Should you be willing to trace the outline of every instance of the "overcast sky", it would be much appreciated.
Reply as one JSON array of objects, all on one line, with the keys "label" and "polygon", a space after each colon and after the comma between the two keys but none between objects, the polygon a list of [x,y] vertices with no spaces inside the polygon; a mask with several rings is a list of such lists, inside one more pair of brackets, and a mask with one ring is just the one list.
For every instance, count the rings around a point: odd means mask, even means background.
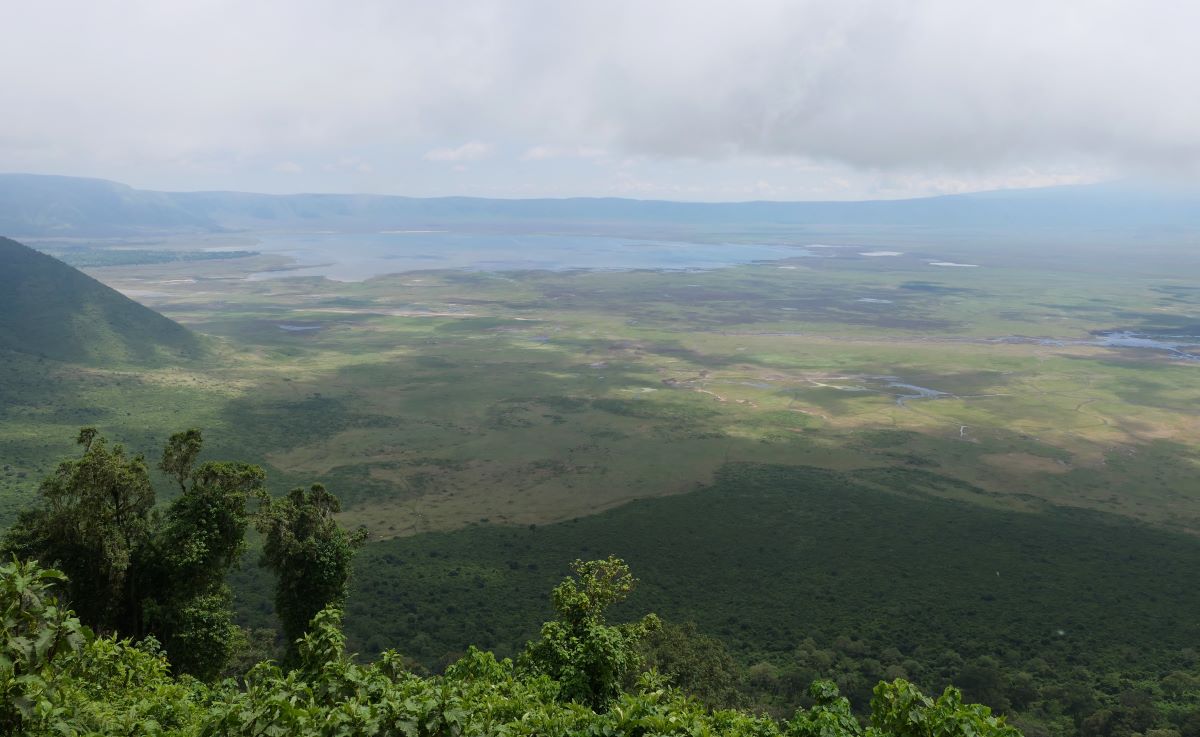
[{"label": "overcast sky", "polygon": [[805,0],[469,1],[274,0],[0,1],[0,170],[96,176],[154,189],[228,189],[277,192],[311,191],[516,197],[589,195],[702,200],[877,198],[1135,177],[1166,180],[1195,177],[1200,165],[1200,3],[1142,1]]}]

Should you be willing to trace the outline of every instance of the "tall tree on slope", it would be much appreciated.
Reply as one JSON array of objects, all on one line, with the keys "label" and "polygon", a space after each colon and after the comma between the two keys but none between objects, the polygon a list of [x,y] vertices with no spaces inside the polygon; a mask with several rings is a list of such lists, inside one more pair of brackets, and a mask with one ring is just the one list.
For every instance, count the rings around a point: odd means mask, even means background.
[{"label": "tall tree on slope", "polygon": [[260,564],[272,570],[277,577],[275,605],[283,633],[288,642],[288,661],[295,661],[297,641],[304,635],[311,620],[327,606],[340,607],[346,596],[354,553],[366,540],[365,528],[350,532],[339,526],[334,516],[341,509],[337,497],[317,483],[309,489],[295,488],[284,498],[271,501],[263,506],[256,521],[256,527],[264,536],[263,554]]},{"label": "tall tree on slope", "polygon": [[63,462],[40,486],[41,505],[22,513],[3,541],[4,552],[58,567],[68,574],[67,595],[82,621],[100,632],[138,639],[152,634],[163,644],[177,669],[204,678],[216,677],[236,645],[239,633],[232,620],[232,606],[224,576],[238,562],[249,520],[246,507],[250,496],[264,496],[262,469],[243,463],[210,462],[194,466],[203,443],[200,431],[192,429],[172,436],[164,451],[161,468],[176,479],[182,493],[160,514],[155,509],[155,494],[144,457],[127,455],[121,445],[109,445],[94,428],[82,428],[77,439],[84,450],[80,458]]}]

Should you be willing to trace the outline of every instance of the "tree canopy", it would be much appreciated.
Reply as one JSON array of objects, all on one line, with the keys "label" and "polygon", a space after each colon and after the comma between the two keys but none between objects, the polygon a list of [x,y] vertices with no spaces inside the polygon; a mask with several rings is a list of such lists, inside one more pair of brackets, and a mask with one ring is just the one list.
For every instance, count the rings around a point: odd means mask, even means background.
[{"label": "tree canopy", "polygon": [[[341,607],[346,595],[354,552],[366,539],[365,529],[349,532],[340,527],[333,516],[340,510],[339,500],[322,485],[316,483],[309,489],[295,488],[283,499],[266,501],[256,523],[257,528],[264,537],[261,564],[274,572],[277,579],[275,605],[284,637],[293,646],[304,633],[310,621],[322,610],[329,606]],[[296,654],[294,647],[289,648],[289,658]]]},{"label": "tree canopy", "polygon": [[201,430],[189,429],[169,437],[158,467],[179,486],[177,496],[160,510],[145,458],[127,454],[122,445],[111,445],[92,427],[80,430],[81,457],[63,462],[40,486],[40,505],[23,513],[4,538],[3,551],[19,558],[37,560],[66,572],[66,593],[80,620],[100,633],[139,641],[151,635],[161,644],[175,670],[209,680],[218,676],[244,637],[234,622],[231,592],[225,579],[245,551],[245,533],[254,515],[250,502],[258,500],[257,525],[267,535],[264,560],[278,575],[280,620],[289,643],[298,638],[311,618],[327,605],[342,603],[353,553],[363,537],[343,531],[331,516],[338,510],[337,498],[319,485],[273,504],[265,490],[265,474],[260,467],[241,462],[198,460],[204,446]]},{"label": "tree canopy", "polygon": [[[297,667],[286,670],[271,662],[261,662],[240,678],[211,685],[171,674],[170,661],[151,638],[140,642],[92,633],[58,603],[51,589],[63,576],[32,563],[12,562],[0,568],[0,728],[14,737],[48,737],[52,735],[101,735],[207,737],[222,735],[287,735],[291,737],[451,737],[574,735],[723,735],[745,737],[1019,737],[1019,733],[983,706],[963,704],[954,688],[933,700],[902,680],[877,685],[866,727],[852,716],[849,704],[828,681],[813,684],[814,705],[785,720],[731,710],[711,710],[652,672],[644,674],[631,688],[615,690],[601,706],[578,688],[575,673],[589,672],[596,662],[586,648],[574,650],[561,672],[566,680],[528,670],[474,648],[439,676],[421,677],[404,670],[401,656],[390,650],[373,663],[361,665],[345,652],[338,609],[329,606],[317,614],[297,646]],[[611,558],[575,570],[619,572],[624,564]]]},{"label": "tree canopy", "polygon": [[559,618],[543,624],[540,639],[529,644],[520,662],[526,671],[547,676],[559,682],[563,697],[601,710],[618,697],[628,676],[640,667],[642,660],[640,644],[647,633],[659,627],[657,616],[649,615],[638,622],[615,625],[606,624],[606,613],[611,606],[624,600],[635,588],[636,580],[623,560],[611,556],[607,559],[588,561],[577,560],[570,566],[575,576],[567,578],[554,589],[551,598]]}]

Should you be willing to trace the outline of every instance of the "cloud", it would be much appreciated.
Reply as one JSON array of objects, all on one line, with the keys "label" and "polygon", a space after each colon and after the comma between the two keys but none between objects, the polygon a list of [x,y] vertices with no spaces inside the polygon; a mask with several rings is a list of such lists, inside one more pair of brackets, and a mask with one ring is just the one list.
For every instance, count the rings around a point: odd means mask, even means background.
[{"label": "cloud", "polygon": [[[708,174],[733,181],[735,167],[774,167],[810,182],[848,177],[860,190],[871,182],[997,182],[1139,174],[1187,176],[1200,170],[1200,44],[1194,43],[1200,4],[1165,0],[1062,0],[917,0],[900,4],[887,0],[757,0],[752,4],[717,0],[584,0],[580,2],[472,0],[447,5],[408,0],[261,0],[182,0],[170,3],[68,1],[18,4],[5,13],[6,41],[0,49],[0,169],[50,170],[131,178],[146,183],[200,176],[238,178],[265,161],[304,162],[304,172],[289,179],[314,188],[354,171],[330,172],[321,162],[357,155],[394,187],[423,186],[410,161],[472,163],[472,176],[522,160],[552,162],[528,173],[553,188],[567,167],[633,160],[656,182],[691,162],[719,162]],[[756,182],[761,171],[738,181]]]},{"label": "cloud", "polygon": [[362,174],[369,174],[375,171],[374,166],[370,163],[356,156],[341,156],[334,162],[325,165],[324,170],[331,172],[350,172]]},{"label": "cloud", "polygon": [[[1193,165],[1200,161],[1200,134],[1191,123],[1200,115],[1200,98],[1179,93],[1200,83],[1200,50],[1187,39],[1200,20],[1200,6],[1176,3],[985,3],[960,0],[905,3],[849,1],[835,4],[794,2],[724,5],[687,15],[677,3],[654,3],[635,17],[640,22],[615,24],[615,34],[598,33],[610,46],[579,66],[606,70],[580,85],[593,92],[579,102],[592,135],[607,130],[610,144],[631,153],[667,157],[797,156],[869,169],[943,168],[960,171],[1025,164],[1100,163],[1127,167]],[[674,16],[675,31],[659,37]]]},{"label": "cloud", "polygon": [[530,160],[534,161],[567,158],[597,159],[607,156],[607,152],[600,148],[581,146],[570,146],[538,145],[528,149],[520,156],[524,160]]},{"label": "cloud", "polygon": [[472,141],[453,148],[437,148],[429,150],[424,154],[423,159],[430,161],[454,162],[473,161],[487,157],[491,152],[491,148],[488,144],[478,141]]},{"label": "cloud", "polygon": [[286,174],[301,174],[304,170],[300,164],[290,161],[285,161],[279,163],[273,167],[274,171]]}]

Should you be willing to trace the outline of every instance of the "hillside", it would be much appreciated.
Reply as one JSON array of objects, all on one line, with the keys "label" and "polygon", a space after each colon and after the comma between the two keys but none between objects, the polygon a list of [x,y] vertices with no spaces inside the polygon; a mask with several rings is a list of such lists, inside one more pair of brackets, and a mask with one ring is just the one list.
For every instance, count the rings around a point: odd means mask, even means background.
[{"label": "hillside", "polygon": [[137,190],[125,185],[104,180],[73,177],[36,175],[0,175],[0,232],[18,236],[42,235],[71,236],[82,235],[99,236],[147,232],[212,231],[216,224],[183,210],[168,194]]},{"label": "hillside", "polygon": [[0,237],[0,349],[72,362],[107,364],[151,364],[174,357],[194,357],[202,353],[202,344],[195,335],[179,324],[143,306],[72,267],[10,239]]}]

